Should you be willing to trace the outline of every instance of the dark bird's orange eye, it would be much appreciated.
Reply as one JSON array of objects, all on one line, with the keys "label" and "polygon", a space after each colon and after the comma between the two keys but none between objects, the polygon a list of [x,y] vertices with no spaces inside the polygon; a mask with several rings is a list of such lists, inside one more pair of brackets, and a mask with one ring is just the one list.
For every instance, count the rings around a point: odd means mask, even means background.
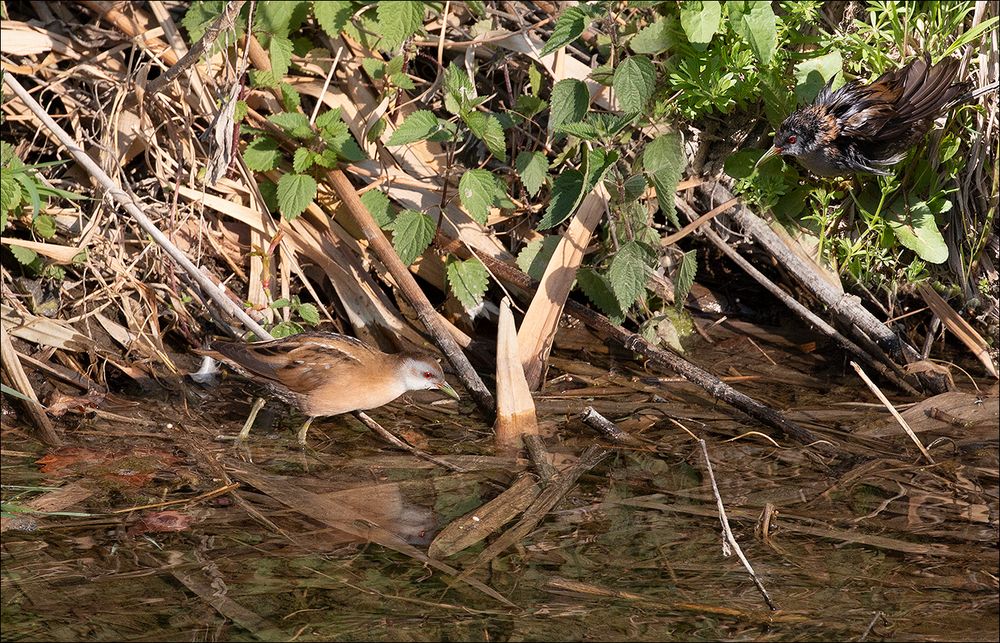
[{"label": "dark bird's orange eye", "polygon": [[797,141],[797,136],[793,135],[791,136],[789,136],[788,141],[789,144],[795,144]]}]

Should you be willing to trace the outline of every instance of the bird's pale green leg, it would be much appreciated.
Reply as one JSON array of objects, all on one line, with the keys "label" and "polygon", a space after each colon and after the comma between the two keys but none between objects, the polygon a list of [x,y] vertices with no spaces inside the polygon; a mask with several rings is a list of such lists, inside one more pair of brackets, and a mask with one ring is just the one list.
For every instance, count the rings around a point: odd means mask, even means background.
[{"label": "bird's pale green leg", "polygon": [[242,443],[247,437],[252,427],[258,413],[265,403],[265,399],[258,396],[255,400],[248,417],[242,429],[237,438],[236,443],[238,445]]},{"label": "bird's pale green leg", "polygon": [[311,424],[315,417],[309,417],[299,430],[298,435],[298,441],[300,445],[305,446],[306,442],[306,436],[309,428]]}]

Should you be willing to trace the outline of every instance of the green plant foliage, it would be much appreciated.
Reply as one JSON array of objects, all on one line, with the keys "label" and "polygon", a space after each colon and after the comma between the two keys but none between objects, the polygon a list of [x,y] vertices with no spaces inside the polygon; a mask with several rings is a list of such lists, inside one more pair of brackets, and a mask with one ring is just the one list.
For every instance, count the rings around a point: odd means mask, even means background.
[{"label": "green plant foliage", "polygon": [[506,162],[507,158],[506,149],[506,142],[502,125],[496,117],[479,112],[470,112],[463,119],[473,134],[485,143],[490,152],[502,162]]},{"label": "green plant foliage", "polygon": [[411,210],[404,210],[398,214],[391,226],[393,233],[393,245],[403,263],[407,265],[412,264],[427,248],[433,239],[436,227],[434,220],[427,214]]},{"label": "green plant foliage", "polygon": [[951,201],[943,198],[934,201],[933,206],[922,200],[916,201],[912,198],[898,198],[887,208],[887,222],[900,243],[914,252],[924,261],[935,264],[942,264],[948,259],[949,251],[943,236],[937,226],[936,217],[949,211],[952,206]]},{"label": "green plant foliage", "polygon": [[538,225],[538,230],[544,230],[560,224],[573,213],[583,196],[585,184],[585,175],[578,170],[567,170],[557,176],[553,184],[552,193],[550,200],[545,212]]},{"label": "green plant foliage", "polygon": [[327,35],[336,38],[347,23],[354,11],[353,3],[348,0],[323,0],[313,3],[314,16],[317,22]]},{"label": "green plant foliage", "polygon": [[541,239],[537,239],[527,244],[517,256],[516,261],[519,268],[535,280],[541,280],[545,270],[561,239],[560,235],[546,235]]},{"label": "green plant foliage", "polygon": [[387,228],[395,219],[395,214],[385,193],[377,190],[370,190],[361,195],[360,200],[381,228]]},{"label": "green plant foliage", "polygon": [[680,14],[680,24],[688,40],[695,49],[703,51],[708,45],[719,29],[721,20],[721,3],[717,0],[695,0],[682,3]]},{"label": "green plant foliage", "polygon": [[490,207],[499,206],[508,201],[502,182],[489,171],[476,169],[464,172],[459,183],[459,195],[462,203],[472,218],[482,225],[486,224]]},{"label": "green plant foliage", "polygon": [[558,17],[552,34],[540,53],[545,56],[575,41],[583,32],[589,24],[591,9],[585,6],[575,6],[562,11]]},{"label": "green plant foliage", "polygon": [[606,277],[587,267],[582,267],[576,272],[577,284],[590,301],[595,305],[615,324],[623,323],[625,315],[620,306],[619,301]]},{"label": "green plant foliage", "polygon": [[613,84],[619,103],[624,111],[634,113],[642,111],[653,94],[656,78],[656,72],[651,61],[644,56],[636,55],[628,58],[619,65],[614,73]]},{"label": "green plant foliage", "polygon": [[675,131],[658,137],[648,144],[643,153],[643,165],[648,179],[656,192],[661,211],[665,214],[675,227],[679,227],[674,204],[674,196],[677,185],[682,177],[686,161],[680,134]]},{"label": "green plant foliage", "polygon": [[[838,50],[833,50],[829,53],[818,57],[803,61],[795,66],[795,77],[796,81],[795,94],[801,103],[810,103],[829,80],[841,72],[842,68],[842,56]],[[835,83],[834,89],[840,86]]]},{"label": "green plant foliage", "polygon": [[441,129],[438,118],[431,112],[427,110],[418,110],[407,117],[392,134],[387,145],[403,145],[427,139]]},{"label": "green plant foliage", "polygon": [[382,38],[380,46],[384,51],[392,51],[398,48],[403,42],[422,29],[425,3],[414,0],[398,0],[391,2],[383,2],[377,3],[378,30]]},{"label": "green plant foliage", "polygon": [[630,241],[620,247],[612,259],[607,274],[608,281],[621,309],[626,312],[645,291],[646,275],[646,265],[652,255],[649,251],[636,241]]},{"label": "green plant foliage", "polygon": [[315,180],[311,176],[295,173],[282,175],[277,185],[277,197],[278,207],[282,214],[288,221],[298,217],[316,197],[318,186]]},{"label": "green plant foliage", "polygon": [[489,275],[484,265],[476,257],[468,260],[462,261],[453,259],[448,261],[446,271],[448,283],[453,294],[466,309],[470,310],[481,304],[489,284]]},{"label": "green plant foliage", "polygon": [[769,65],[777,48],[777,20],[772,8],[770,0],[730,0],[726,4],[731,22],[735,31],[749,44],[754,54],[763,65]]},{"label": "green plant foliage", "polygon": [[547,174],[549,167],[548,160],[544,154],[540,152],[535,152],[521,151],[515,160],[515,167],[525,188],[531,196],[536,196],[547,178]]},{"label": "green plant foliage", "polygon": [[674,288],[675,306],[677,310],[682,310],[685,302],[694,284],[697,271],[697,264],[696,251],[692,250],[683,254],[675,275],[673,280]]},{"label": "green plant foliage", "polygon": [[590,100],[589,91],[584,83],[576,79],[565,79],[558,82],[553,86],[550,101],[550,115],[548,125],[549,129],[553,130],[564,123],[575,123],[581,121],[586,115]]}]

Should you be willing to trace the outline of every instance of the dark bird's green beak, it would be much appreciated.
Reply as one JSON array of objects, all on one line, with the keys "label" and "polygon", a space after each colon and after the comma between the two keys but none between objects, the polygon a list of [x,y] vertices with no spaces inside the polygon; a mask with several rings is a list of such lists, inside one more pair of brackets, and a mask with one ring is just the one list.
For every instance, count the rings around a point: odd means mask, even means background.
[{"label": "dark bird's green beak", "polygon": [[782,153],[782,149],[778,146],[774,145],[761,156],[758,160],[754,166],[754,171],[760,166],[773,157],[780,155]]}]

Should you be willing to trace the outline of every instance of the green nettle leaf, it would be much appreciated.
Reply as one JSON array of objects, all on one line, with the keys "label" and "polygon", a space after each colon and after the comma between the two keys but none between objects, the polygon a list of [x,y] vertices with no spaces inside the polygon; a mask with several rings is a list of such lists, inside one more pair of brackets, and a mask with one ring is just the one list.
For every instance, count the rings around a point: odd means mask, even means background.
[{"label": "green nettle leaf", "polygon": [[506,149],[506,143],[503,128],[500,122],[494,115],[477,112],[471,112],[463,118],[470,130],[475,136],[484,142],[491,153],[500,160],[506,162],[507,158]]},{"label": "green nettle leaf", "polygon": [[299,174],[303,173],[309,169],[314,163],[314,153],[306,147],[296,149],[293,158],[293,171]]},{"label": "green nettle leaf", "polygon": [[[901,199],[892,202],[887,211],[887,222],[901,244],[914,252],[922,259],[930,263],[941,264],[947,260],[949,253],[948,247],[936,224],[935,213],[931,206],[925,201],[910,202],[910,199]],[[942,212],[951,208],[951,201],[942,201],[938,208]]]},{"label": "green nettle leaf", "polygon": [[426,139],[432,135],[440,129],[437,117],[429,110],[418,110],[407,117],[390,137],[387,145],[403,145]]},{"label": "green nettle leaf", "polygon": [[769,64],[777,47],[777,38],[776,17],[771,6],[770,0],[734,0],[727,3],[731,23],[733,28],[750,46],[757,59],[765,66]]},{"label": "green nettle leaf", "polygon": [[683,309],[685,301],[693,286],[697,270],[697,259],[695,249],[684,253],[676,272],[674,279],[674,289],[675,307],[679,310]]},{"label": "green nettle leaf", "polygon": [[31,249],[15,245],[9,245],[8,248],[17,261],[23,265],[30,265],[38,259],[38,255]]},{"label": "green nettle leaf", "polygon": [[317,193],[317,183],[311,176],[299,174],[285,174],[279,181],[277,187],[277,197],[279,209],[287,220],[291,220],[299,216],[314,199]]},{"label": "green nettle leaf", "polygon": [[282,105],[285,111],[295,111],[301,106],[301,97],[298,91],[288,83],[282,82],[279,86],[282,98]]},{"label": "green nettle leaf", "polygon": [[520,252],[517,257],[516,262],[520,269],[534,279],[540,281],[544,274],[545,270],[561,239],[561,235],[545,235],[542,239],[538,239],[527,244]]},{"label": "green nettle leaf", "polygon": [[404,210],[398,214],[392,225],[393,235],[393,244],[402,262],[407,265],[411,264],[426,250],[433,238],[436,227],[434,220],[427,214],[411,210]]},{"label": "green nettle leaf", "polygon": [[32,224],[32,227],[35,232],[43,238],[50,239],[55,236],[56,230],[55,220],[51,216],[39,214],[34,217]]},{"label": "green nettle leaf", "polygon": [[616,324],[621,324],[624,320],[624,314],[607,278],[588,267],[578,269],[576,276],[577,284],[590,301],[595,305]]},{"label": "green nettle leaf", "polygon": [[718,32],[721,20],[721,3],[717,0],[705,0],[703,1],[690,1],[682,3],[680,14],[680,20],[681,26],[690,43],[697,50],[704,52],[714,35]]},{"label": "green nettle leaf", "polygon": [[795,76],[797,84],[795,88],[795,94],[801,103],[807,103],[812,102],[822,88],[829,80],[842,71],[842,57],[840,51],[835,49],[827,54],[801,62],[795,66]]},{"label": "green nettle leaf", "polygon": [[455,115],[462,115],[471,109],[473,100],[477,97],[475,86],[464,68],[453,62],[444,72],[444,101],[446,110]]},{"label": "green nettle leaf", "polygon": [[545,181],[549,167],[548,161],[546,155],[541,152],[532,152],[522,151],[518,155],[515,161],[515,167],[525,188],[531,196],[536,196]]},{"label": "green nettle leaf", "polygon": [[327,0],[319,2],[313,2],[314,15],[318,24],[331,37],[336,38],[347,23],[354,11],[352,4],[349,0]]},{"label": "green nettle leaf", "polygon": [[620,247],[618,252],[613,257],[607,276],[613,292],[619,303],[622,310],[628,310],[635,301],[645,292],[647,252],[639,242],[631,241]]},{"label": "green nettle leaf", "polygon": [[553,183],[551,199],[542,218],[539,222],[538,229],[543,230],[558,225],[571,215],[582,198],[585,182],[583,173],[577,170],[567,170],[560,174]]},{"label": "green nettle leaf", "polygon": [[13,177],[11,172],[4,168],[0,173],[0,212],[6,214],[15,208],[21,201],[21,192],[19,184]]},{"label": "green nettle leaf", "polygon": [[594,141],[602,134],[594,124],[585,122],[577,122],[575,123],[564,123],[554,128],[554,132],[569,134],[587,141]]},{"label": "green nettle leaf", "polygon": [[548,128],[554,131],[557,126],[566,123],[580,122],[586,115],[590,100],[589,90],[582,81],[575,79],[565,79],[556,83],[552,89],[550,101],[550,114]]},{"label": "green nettle leaf", "polygon": [[424,9],[424,3],[412,0],[403,0],[399,1],[378,3],[376,10],[378,22],[378,32],[383,37],[379,47],[386,51],[396,50],[405,41],[423,27]]},{"label": "green nettle leaf", "polygon": [[452,260],[447,263],[447,279],[452,292],[466,310],[470,310],[481,304],[489,284],[488,273],[485,267],[478,258],[474,258],[464,261]]},{"label": "green nettle leaf", "polygon": [[378,190],[370,190],[361,195],[360,199],[362,203],[368,210],[380,227],[385,228],[391,224],[395,217],[386,194]]},{"label": "green nettle leaf", "polygon": [[669,20],[665,18],[659,18],[652,24],[640,30],[630,41],[629,46],[635,54],[656,54],[673,48],[676,44],[676,40],[671,30]]},{"label": "green nettle leaf", "polygon": [[680,133],[672,132],[660,136],[648,144],[643,153],[643,165],[647,176],[655,189],[660,208],[674,226],[679,227],[675,209],[674,200],[677,185],[682,177],[686,162]]},{"label": "green nettle leaf", "polygon": [[268,49],[269,57],[271,64],[271,72],[277,80],[286,75],[290,66],[293,49],[293,44],[288,38],[277,36],[272,36]]},{"label": "green nettle leaf", "polygon": [[277,141],[269,137],[258,137],[248,144],[243,156],[248,168],[253,171],[258,172],[264,172],[274,169],[277,165],[281,157],[281,153]]},{"label": "green nettle leaf", "polygon": [[516,98],[515,109],[516,113],[526,118],[530,118],[544,110],[549,105],[546,101],[535,96],[524,94]]},{"label": "green nettle leaf", "polygon": [[619,154],[615,149],[609,152],[599,148],[587,151],[586,179],[583,192],[588,193],[599,183],[610,168],[616,163],[619,158]]},{"label": "green nettle leaf", "polygon": [[297,112],[282,112],[268,116],[268,120],[282,128],[289,136],[303,140],[312,138],[313,134],[308,118],[305,114]]},{"label": "green nettle leaf", "polygon": [[541,56],[545,56],[574,41],[583,33],[589,22],[589,11],[586,7],[576,6],[565,10],[558,17],[552,34],[540,53]]},{"label": "green nettle leaf", "polygon": [[310,303],[304,303],[297,306],[297,311],[302,320],[310,324],[315,325],[319,323],[320,317],[318,310],[314,304]]},{"label": "green nettle leaf", "polygon": [[462,176],[459,183],[459,195],[462,203],[474,220],[483,225],[487,223],[489,208],[498,203],[501,198],[505,196],[503,187],[496,177],[489,170],[475,169],[466,171]]},{"label": "green nettle leaf", "polygon": [[288,36],[291,32],[299,29],[308,12],[308,4],[302,0],[290,2],[283,0],[270,0],[259,3],[254,20],[254,31],[284,37]]}]

